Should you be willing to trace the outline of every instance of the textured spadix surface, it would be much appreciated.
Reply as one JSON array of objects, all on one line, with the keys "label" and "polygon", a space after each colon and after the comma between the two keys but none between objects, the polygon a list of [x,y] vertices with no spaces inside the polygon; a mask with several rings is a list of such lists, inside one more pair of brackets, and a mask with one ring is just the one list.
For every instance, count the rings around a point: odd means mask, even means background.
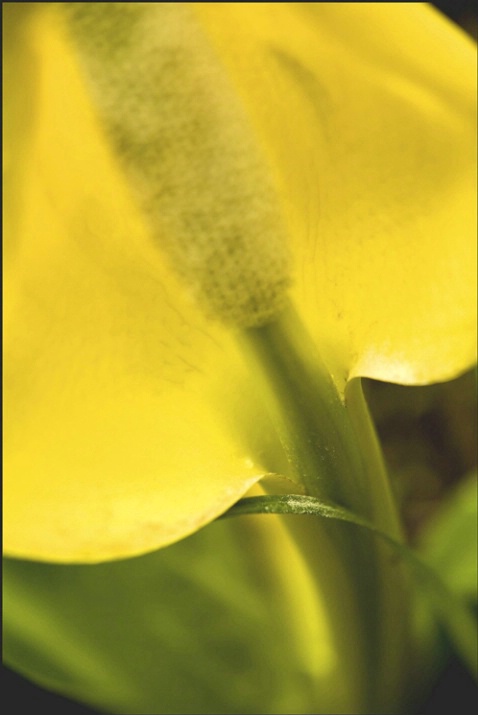
[{"label": "textured spadix surface", "polygon": [[5,548],[10,555],[62,561],[94,561],[142,553],[181,538],[216,517],[264,473],[229,427],[242,402],[256,399],[252,377],[239,398],[233,386],[243,381],[231,326],[255,325],[280,309],[288,283],[299,313],[340,380],[358,374],[411,384],[449,379],[474,361],[474,53],[469,41],[428,8],[413,4],[179,4],[90,3],[66,13],[59,5],[5,6],[5,196],[6,260],[5,283]]},{"label": "textured spadix surface", "polygon": [[280,204],[271,182],[271,176],[243,106],[204,29],[187,3],[163,3],[157,8],[111,3],[107,9],[100,3],[66,4],[68,16],[88,87],[102,123],[121,160],[139,203],[146,214],[153,238],[203,310],[209,315],[240,327],[255,326],[274,316],[283,306],[289,279],[290,261]]}]

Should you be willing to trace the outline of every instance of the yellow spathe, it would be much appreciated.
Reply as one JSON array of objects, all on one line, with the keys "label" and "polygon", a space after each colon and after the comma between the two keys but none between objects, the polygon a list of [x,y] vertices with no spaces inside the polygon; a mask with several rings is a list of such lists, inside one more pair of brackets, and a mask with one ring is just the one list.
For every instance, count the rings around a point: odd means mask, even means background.
[{"label": "yellow spathe", "polygon": [[31,29],[35,52],[33,70],[38,72],[37,101],[30,109],[36,115],[22,182],[22,210],[5,274],[5,423],[4,548],[9,555],[58,561],[95,561],[140,553],[176,540],[206,524],[238,499],[263,473],[253,465],[229,433],[214,402],[214,384],[224,365],[235,362],[230,344],[213,325],[210,330],[195,307],[188,304],[147,239],[147,233],[93,117],[72,56],[64,44],[53,17],[46,13]]},{"label": "yellow spathe", "polygon": [[294,257],[295,301],[314,336],[348,377],[363,376],[406,384],[421,384],[450,379],[475,364],[476,353],[476,45],[436,11],[421,3],[196,3],[195,7],[248,108],[282,189],[283,202]]},{"label": "yellow spathe", "polygon": [[[7,3],[5,33],[17,33],[4,59],[5,85],[5,428],[4,547],[8,555],[57,561],[98,561],[142,553],[182,538],[216,517],[245,493],[264,471],[243,449],[229,425],[236,398],[234,387],[242,370],[232,334],[217,323],[204,317],[149,236],[150,227],[104,134],[69,42],[52,6],[39,5],[20,23]],[[336,380],[359,374],[408,384],[450,379],[474,362],[474,310],[473,51],[470,43],[431,11],[415,4],[334,4],[197,3],[192,5],[251,121],[275,182],[292,252],[293,297],[300,314],[337,373]]]}]

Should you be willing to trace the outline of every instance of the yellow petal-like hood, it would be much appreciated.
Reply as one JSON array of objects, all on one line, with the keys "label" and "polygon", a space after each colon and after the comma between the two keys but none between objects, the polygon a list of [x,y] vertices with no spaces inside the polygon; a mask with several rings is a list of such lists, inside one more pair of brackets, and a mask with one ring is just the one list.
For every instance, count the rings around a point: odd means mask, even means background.
[{"label": "yellow petal-like hood", "polygon": [[[235,353],[231,339],[220,329],[205,322],[200,311],[185,298],[154,248],[92,113],[78,71],[50,10],[40,12],[24,31],[32,61],[26,72],[36,72],[37,83],[27,137],[28,150],[21,154],[22,167],[11,177],[22,198],[5,208],[14,212],[5,277],[5,420],[4,549],[10,555],[58,561],[95,561],[141,553],[182,538],[216,517],[239,498],[262,474],[229,434],[215,401],[215,385],[224,369],[234,373]],[[222,397],[233,399],[227,386]]]},{"label": "yellow petal-like hood", "polygon": [[[15,36],[4,57],[6,105],[5,202],[5,439],[4,546],[9,555],[60,561],[98,561],[146,552],[184,537],[217,516],[240,497],[262,474],[229,428],[236,397],[232,390],[241,369],[232,334],[217,321],[207,320],[150,236],[151,223],[140,209],[118,153],[107,138],[76,56],[53,3],[34,7],[21,20],[7,3],[4,32]],[[409,384],[448,379],[468,367],[474,359],[473,164],[473,51],[467,40],[431,11],[415,4],[334,4],[197,3],[191,5],[245,112],[271,175],[291,249],[292,297],[315,339],[344,377],[363,375]]]},{"label": "yellow petal-like hood", "polygon": [[476,362],[476,47],[472,41],[434,10],[422,3],[198,3],[195,7],[249,110],[280,184],[295,262],[295,300],[317,341],[343,369],[344,377],[363,376],[406,384],[421,384],[450,379]]}]

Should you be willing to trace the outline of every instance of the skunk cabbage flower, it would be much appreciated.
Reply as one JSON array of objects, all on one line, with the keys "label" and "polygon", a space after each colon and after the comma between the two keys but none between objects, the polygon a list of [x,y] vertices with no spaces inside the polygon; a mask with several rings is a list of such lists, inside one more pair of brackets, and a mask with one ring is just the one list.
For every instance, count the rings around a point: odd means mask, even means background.
[{"label": "skunk cabbage flower", "polygon": [[183,538],[221,514],[269,471],[257,451],[249,450],[234,426],[256,401],[256,387],[236,335],[274,320],[291,300],[343,395],[350,379],[361,376],[406,384],[423,384],[452,378],[475,363],[474,55],[472,42],[423,4],[314,3],[87,3],[26,5],[4,4],[5,184],[5,436],[4,549],[9,556],[64,562],[93,562],[145,553]]}]

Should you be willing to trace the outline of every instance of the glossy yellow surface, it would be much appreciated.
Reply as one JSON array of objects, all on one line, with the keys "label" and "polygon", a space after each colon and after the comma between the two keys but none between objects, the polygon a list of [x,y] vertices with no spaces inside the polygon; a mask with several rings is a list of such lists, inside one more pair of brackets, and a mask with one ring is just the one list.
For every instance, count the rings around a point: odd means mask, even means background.
[{"label": "glossy yellow surface", "polygon": [[[161,236],[151,241],[150,226],[101,125],[57,7],[44,4],[26,13],[5,9],[5,207],[5,430],[4,545],[8,555],[57,561],[98,561],[142,553],[176,541],[208,523],[244,494],[264,472],[230,429],[243,369],[232,331],[204,315],[161,252]],[[320,3],[316,4],[195,3],[191,6],[249,119],[276,192],[291,252],[292,298],[330,365],[341,388],[346,377],[361,375],[412,384],[452,378],[474,362],[474,109],[473,50],[469,41],[431,11],[417,4]],[[255,399],[253,379],[249,384],[251,401]]]},{"label": "glossy yellow surface", "polygon": [[236,500],[262,475],[228,432],[214,401],[214,385],[225,362],[234,364],[234,350],[221,331],[206,325],[200,312],[186,301],[157,252],[149,244],[146,230],[92,114],[78,72],[52,18],[45,14],[32,27],[33,63],[27,70],[39,73],[35,96],[29,110],[35,114],[21,179],[21,209],[5,272],[5,426],[4,547],[10,555],[65,561],[91,561],[140,553],[183,537],[214,518]]},{"label": "glossy yellow surface", "polygon": [[421,384],[450,379],[474,364],[476,356],[476,45],[434,10],[419,3],[199,3],[194,5],[249,110],[280,187],[294,260],[294,298],[312,333],[346,376],[363,376],[406,384]]}]

